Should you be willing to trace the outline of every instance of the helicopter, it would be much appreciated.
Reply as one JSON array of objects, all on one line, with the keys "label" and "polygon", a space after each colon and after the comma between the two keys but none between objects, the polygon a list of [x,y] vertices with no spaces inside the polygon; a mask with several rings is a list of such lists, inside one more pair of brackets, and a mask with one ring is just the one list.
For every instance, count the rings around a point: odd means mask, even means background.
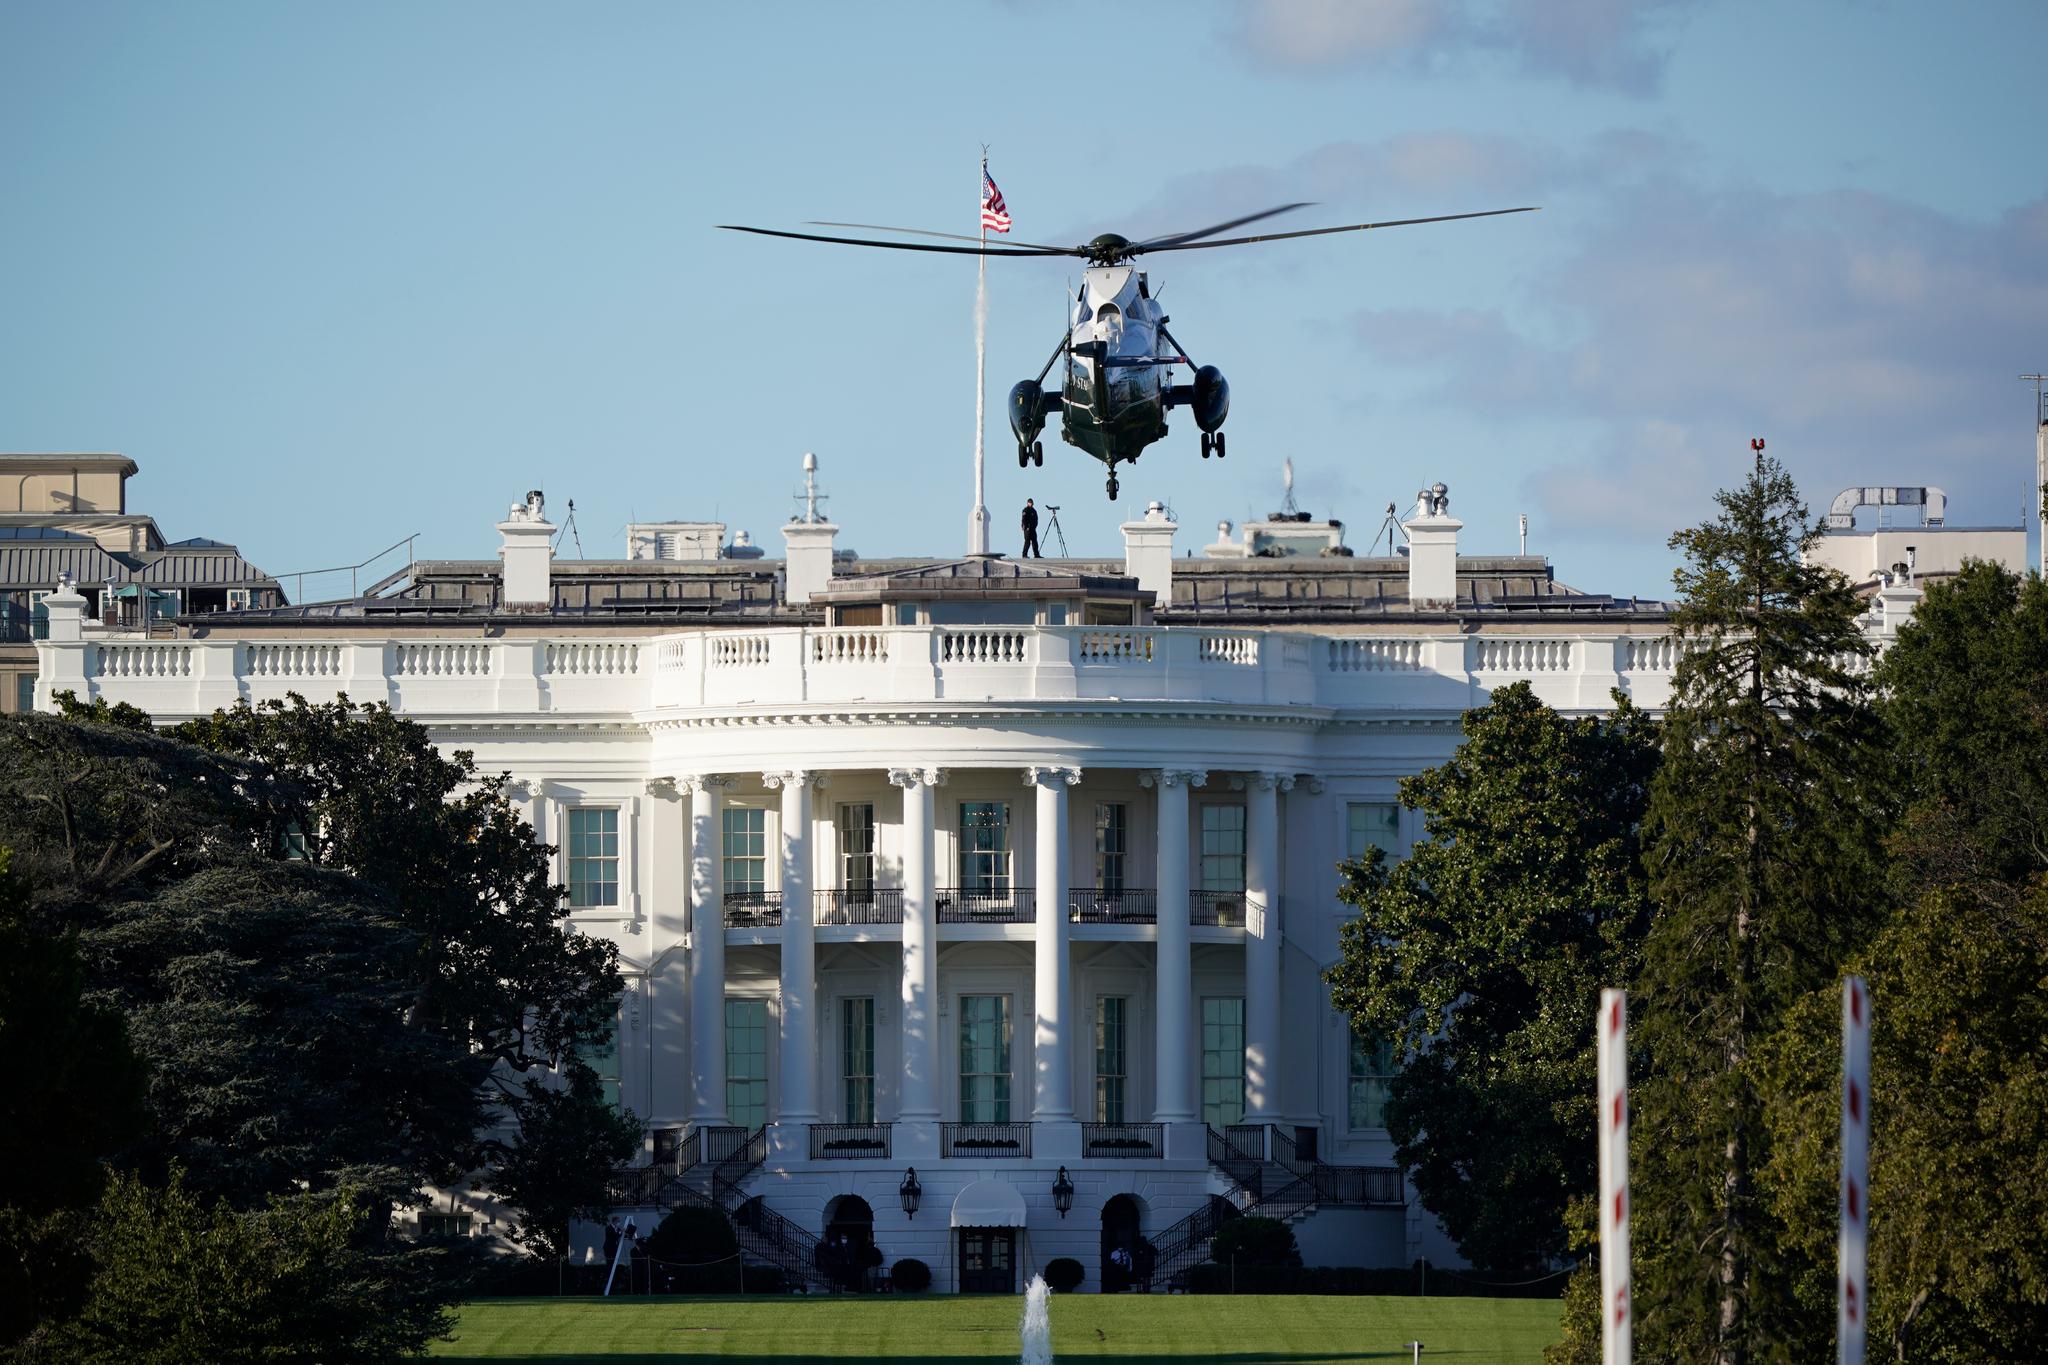
[{"label": "helicopter", "polygon": [[[723,224],[719,228],[765,236],[888,249],[995,257],[1075,257],[1087,261],[1064,335],[1035,379],[1019,381],[1009,393],[1007,408],[1021,467],[1043,464],[1042,431],[1057,410],[1063,439],[1107,466],[1107,495],[1115,501],[1120,487],[1116,469],[1168,435],[1167,413],[1187,406],[1199,431],[1202,458],[1227,456],[1224,426],[1230,407],[1230,387],[1218,367],[1195,364],[1167,327],[1169,321],[1135,259],[1149,253],[1212,248],[1536,211],[1532,206],[1229,237],[1217,235],[1311,206],[1306,202],[1287,203],[1197,230],[1134,241],[1118,233],[1105,233],[1077,246],[1015,242],[992,246],[966,235],[881,225],[815,220],[806,226],[859,229],[972,243],[964,246],[889,241]],[[1047,391],[1045,381],[1055,365],[1064,363],[1058,391]],[[1174,381],[1173,367],[1188,368],[1188,383]]]}]

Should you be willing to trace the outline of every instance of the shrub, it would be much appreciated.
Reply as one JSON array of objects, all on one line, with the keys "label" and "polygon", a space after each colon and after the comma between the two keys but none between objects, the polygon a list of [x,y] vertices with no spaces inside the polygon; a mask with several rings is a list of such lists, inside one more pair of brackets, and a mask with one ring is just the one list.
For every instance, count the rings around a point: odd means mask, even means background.
[{"label": "shrub", "polygon": [[1085,1280],[1085,1269],[1078,1260],[1062,1257],[1050,1261],[1045,1267],[1043,1275],[1048,1288],[1055,1292],[1067,1293],[1076,1290]]},{"label": "shrub", "polygon": [[1292,1228],[1280,1220],[1249,1215],[1228,1221],[1212,1238],[1210,1259],[1221,1265],[1300,1267],[1302,1262]]},{"label": "shrub", "polygon": [[[739,1244],[729,1219],[721,1209],[699,1205],[682,1205],[670,1212],[645,1240],[641,1250],[654,1262],[653,1281],[663,1292],[683,1294],[740,1293],[744,1279],[736,1256]],[[746,1288],[753,1289],[754,1271],[750,1268],[745,1280]]]},{"label": "shrub", "polygon": [[896,1262],[892,1268],[892,1281],[898,1292],[921,1292],[928,1289],[931,1283],[931,1271],[927,1264],[918,1259],[908,1258]]}]

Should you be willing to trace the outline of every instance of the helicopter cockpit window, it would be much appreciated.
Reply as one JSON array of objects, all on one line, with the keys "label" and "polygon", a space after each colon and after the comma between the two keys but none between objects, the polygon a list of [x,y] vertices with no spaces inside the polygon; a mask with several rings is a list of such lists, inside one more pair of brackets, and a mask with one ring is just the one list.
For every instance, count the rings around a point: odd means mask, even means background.
[{"label": "helicopter cockpit window", "polygon": [[1121,312],[1112,304],[1104,304],[1097,310],[1096,319],[1102,337],[1109,340],[1115,340],[1123,334],[1123,318]]}]

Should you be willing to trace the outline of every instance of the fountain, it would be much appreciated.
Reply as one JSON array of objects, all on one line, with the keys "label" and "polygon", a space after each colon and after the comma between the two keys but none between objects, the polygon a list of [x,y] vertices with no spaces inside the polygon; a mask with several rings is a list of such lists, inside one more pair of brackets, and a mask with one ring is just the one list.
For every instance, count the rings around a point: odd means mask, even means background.
[{"label": "fountain", "polygon": [[1021,1332],[1021,1365],[1051,1365],[1053,1360],[1049,1314],[1049,1290],[1042,1276],[1034,1275],[1027,1286]]}]

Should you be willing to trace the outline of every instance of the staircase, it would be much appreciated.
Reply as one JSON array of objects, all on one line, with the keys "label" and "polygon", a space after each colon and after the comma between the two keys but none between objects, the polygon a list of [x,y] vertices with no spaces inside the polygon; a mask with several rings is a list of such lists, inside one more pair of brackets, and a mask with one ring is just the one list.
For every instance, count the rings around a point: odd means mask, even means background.
[{"label": "staircase", "polygon": [[[731,1221],[744,1263],[772,1266],[781,1273],[785,1287],[800,1287],[806,1292],[837,1292],[839,1287],[818,1268],[819,1238],[768,1207],[760,1196],[746,1196],[740,1187],[766,1159],[766,1128],[751,1130],[693,1129],[679,1146],[674,1160],[616,1170],[608,1192],[611,1206],[653,1207],[666,1211],[685,1204],[720,1208]],[[716,1159],[704,1159],[708,1150]]]},{"label": "staircase", "polygon": [[1262,1134],[1248,1128],[1208,1129],[1209,1162],[1232,1186],[1231,1196],[1212,1196],[1199,1210],[1157,1235],[1151,1273],[1141,1282],[1147,1291],[1155,1285],[1171,1286],[1190,1269],[1209,1260],[1211,1240],[1227,1221],[1243,1216],[1261,1216],[1291,1224],[1322,1207],[1402,1207],[1405,1203],[1397,1168],[1333,1166],[1301,1155],[1293,1138],[1277,1124]]}]

